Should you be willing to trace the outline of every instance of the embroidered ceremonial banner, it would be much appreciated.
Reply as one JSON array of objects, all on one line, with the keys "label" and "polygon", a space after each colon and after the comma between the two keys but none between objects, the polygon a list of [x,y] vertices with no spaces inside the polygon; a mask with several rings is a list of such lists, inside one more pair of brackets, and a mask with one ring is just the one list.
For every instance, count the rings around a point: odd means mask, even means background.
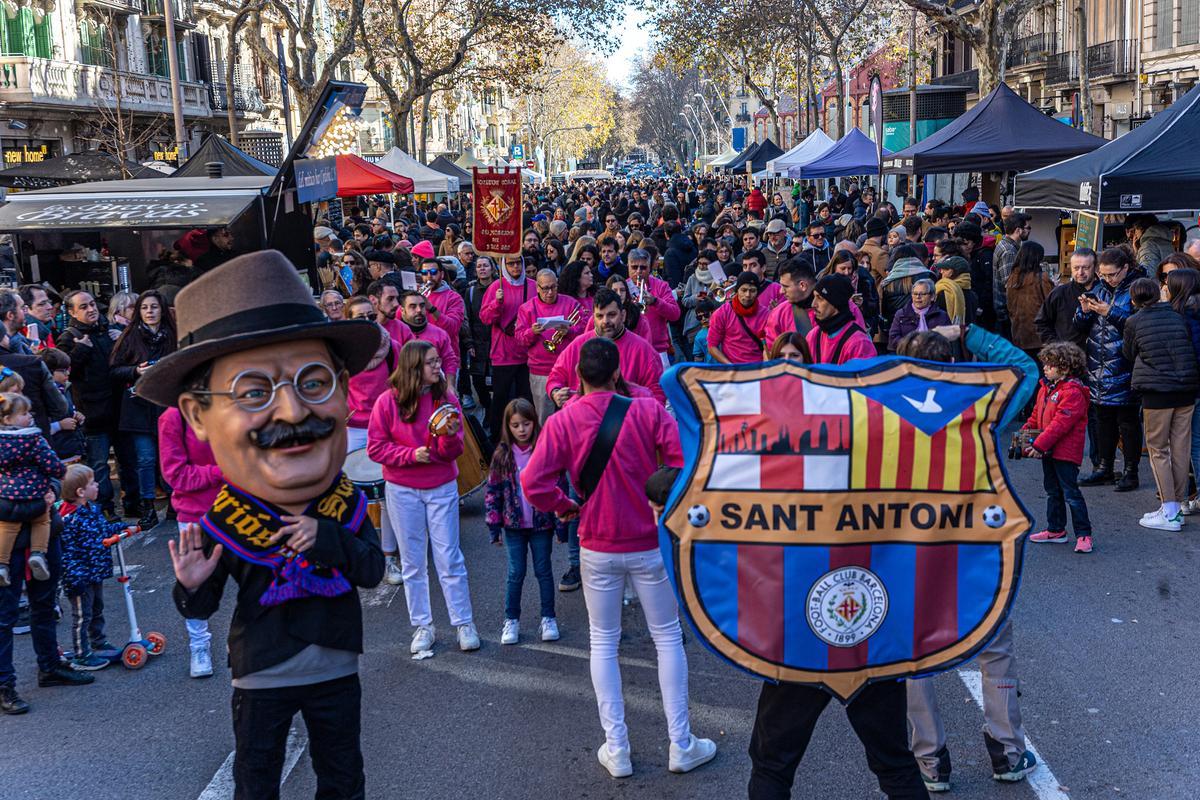
[{"label": "embroidered ceremonial banner", "polygon": [[517,168],[487,169],[473,168],[472,205],[472,240],[477,252],[498,258],[520,255],[522,229],[521,169]]},{"label": "embroidered ceremonial banner", "polygon": [[821,685],[845,703],[868,682],[936,672],[968,660],[992,637],[1008,613],[1020,575],[1023,541],[1032,521],[1008,486],[993,430],[1021,379],[1016,369],[998,365],[940,364],[888,358],[857,362],[855,367],[805,367],[784,361],[765,365],[679,365],[666,373],[662,382],[679,417],[686,467],[674,488],[660,524],[660,543],[683,609],[708,646],[734,664],[766,679]]}]

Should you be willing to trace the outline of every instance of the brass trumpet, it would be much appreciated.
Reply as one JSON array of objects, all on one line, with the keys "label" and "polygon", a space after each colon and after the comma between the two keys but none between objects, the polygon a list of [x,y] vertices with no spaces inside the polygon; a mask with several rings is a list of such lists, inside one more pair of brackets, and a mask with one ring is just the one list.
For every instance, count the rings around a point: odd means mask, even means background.
[{"label": "brass trumpet", "polygon": [[633,284],[637,291],[637,297],[636,301],[640,308],[641,312],[645,313],[647,306],[646,299],[648,291],[646,282],[642,281]]},{"label": "brass trumpet", "polygon": [[426,298],[429,298],[432,292],[432,288],[430,284],[426,283],[422,283],[418,285],[417,292]]},{"label": "brass trumpet", "polygon": [[567,327],[556,329],[549,339],[542,339],[542,345],[546,351],[553,353],[560,347],[567,334],[570,332],[570,328],[576,324],[580,318],[580,309],[577,307],[566,317]]},{"label": "brass trumpet", "polygon": [[732,293],[736,282],[735,278],[730,278],[715,287],[712,292],[712,296],[717,303],[723,303],[727,301]]}]

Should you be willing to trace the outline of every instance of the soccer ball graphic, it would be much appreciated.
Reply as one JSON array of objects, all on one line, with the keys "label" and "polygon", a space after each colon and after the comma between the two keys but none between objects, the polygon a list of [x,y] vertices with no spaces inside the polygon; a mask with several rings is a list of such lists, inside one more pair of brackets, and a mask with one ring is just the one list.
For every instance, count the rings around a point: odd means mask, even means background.
[{"label": "soccer ball graphic", "polygon": [[710,522],[710,513],[706,506],[698,504],[690,507],[687,514],[689,523],[695,527],[704,527]]},{"label": "soccer ball graphic", "polygon": [[1002,507],[995,505],[990,505],[983,512],[983,520],[987,526],[994,528],[999,528],[1006,522],[1006,513]]}]

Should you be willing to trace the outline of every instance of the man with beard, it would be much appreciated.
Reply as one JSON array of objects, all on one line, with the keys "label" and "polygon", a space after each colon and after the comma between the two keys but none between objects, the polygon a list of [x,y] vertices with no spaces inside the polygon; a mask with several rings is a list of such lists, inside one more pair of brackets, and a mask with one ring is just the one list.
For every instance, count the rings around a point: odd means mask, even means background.
[{"label": "man with beard", "polygon": [[237,254],[234,248],[234,238],[232,232],[226,227],[209,232],[210,247],[194,264],[197,273],[203,273],[209,271],[234,258]]},{"label": "man with beard", "polygon": [[418,292],[409,291],[402,294],[399,299],[403,323],[411,332],[414,338],[426,341],[433,345],[441,358],[447,381],[450,386],[456,385],[456,380],[459,369],[459,359],[449,334],[441,328],[431,322],[428,315],[428,302],[426,297]]},{"label": "man with beard", "polygon": [[347,380],[367,364],[381,342],[378,326],[362,320],[327,322],[294,267],[276,250],[244,255],[197,279],[180,293],[178,311],[179,349],[151,366],[136,385],[137,394],[163,406],[176,405],[199,440],[208,442],[226,483],[200,524],[181,525],[178,541],[168,542],[175,574],[174,601],[185,619],[207,619],[217,611],[229,577],[238,584],[235,612],[229,627],[229,661],[233,678],[234,790],[237,797],[277,798],[291,721],[298,711],[305,720],[319,796],[364,798],[365,782],[360,741],[361,697],[357,660],[363,649],[362,614],[357,589],[379,584],[385,567],[378,536],[366,513],[366,499],[340,471],[347,445]]},{"label": "man with beard", "polygon": [[626,278],[628,274],[626,268],[619,255],[617,241],[613,238],[609,238],[600,242],[599,246],[601,261],[596,267],[601,281],[607,281],[609,277],[616,274]]},{"label": "man with beard", "polygon": [[815,275],[806,263],[794,259],[785,263],[779,273],[779,282],[786,302],[779,303],[770,313],[766,321],[765,337],[768,347],[782,334],[796,332],[806,336],[816,324],[813,308],[813,293],[816,283]]},{"label": "man with beard", "polygon": [[504,262],[502,276],[486,288],[478,317],[485,324],[491,326],[490,353],[493,379],[491,404],[485,421],[493,441],[499,441],[504,408],[515,397],[531,398],[527,360],[527,348],[520,343],[516,336],[516,325],[520,307],[536,293],[533,281],[529,280],[519,259],[509,259]]},{"label": "man with beard", "polygon": [[427,258],[422,261],[419,275],[426,289],[427,309],[431,322],[446,332],[454,351],[456,364],[461,360],[459,341],[459,335],[465,316],[465,305],[462,297],[445,282],[445,273],[443,265],[435,258]]},{"label": "man with beard", "polygon": [[577,368],[583,343],[595,337],[607,338],[615,343],[620,354],[621,376],[627,381],[648,389],[664,406],[666,401],[660,382],[663,369],[661,360],[652,346],[644,339],[625,327],[626,316],[619,296],[611,289],[601,289],[596,294],[593,307],[593,330],[587,331],[571,342],[556,360],[547,380],[547,391],[557,407],[562,407],[573,395],[578,394],[580,385]]}]

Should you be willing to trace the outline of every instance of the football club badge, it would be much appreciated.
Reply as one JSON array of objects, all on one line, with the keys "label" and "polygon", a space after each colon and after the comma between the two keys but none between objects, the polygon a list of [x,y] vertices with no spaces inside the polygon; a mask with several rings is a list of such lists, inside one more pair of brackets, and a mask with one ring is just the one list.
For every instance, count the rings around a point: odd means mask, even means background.
[{"label": "football club badge", "polygon": [[994,430],[1020,380],[1019,370],[1003,365],[933,363],[886,357],[839,367],[807,367],[783,361],[760,365],[680,365],[669,370],[662,382],[679,419],[686,463],[661,519],[660,543],[682,607],[704,642],[729,662],[765,679],[820,685],[846,703],[868,682],[931,673],[963,663],[985,645],[1007,616],[1020,576],[1023,539],[1032,521],[1008,485]]}]

